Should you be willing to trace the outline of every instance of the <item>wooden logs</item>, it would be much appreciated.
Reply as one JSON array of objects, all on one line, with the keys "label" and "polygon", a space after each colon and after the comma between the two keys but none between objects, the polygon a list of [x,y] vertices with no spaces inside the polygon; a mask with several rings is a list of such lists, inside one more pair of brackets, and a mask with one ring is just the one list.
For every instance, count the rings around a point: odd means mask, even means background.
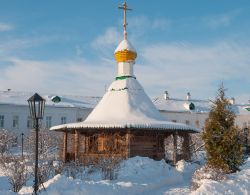
[{"label": "wooden logs", "polygon": [[191,155],[190,144],[190,135],[188,133],[184,133],[182,137],[183,137],[182,150],[184,160],[188,161],[189,160],[191,159]]},{"label": "wooden logs", "polygon": [[68,134],[65,130],[64,134],[63,143],[63,161],[66,162],[67,160],[67,140]]},{"label": "wooden logs", "polygon": [[174,132],[173,135],[173,164],[176,164],[177,162],[177,132]]},{"label": "wooden logs", "polygon": [[79,155],[79,131],[77,130],[75,130],[74,145],[74,150],[75,160],[77,160]]}]

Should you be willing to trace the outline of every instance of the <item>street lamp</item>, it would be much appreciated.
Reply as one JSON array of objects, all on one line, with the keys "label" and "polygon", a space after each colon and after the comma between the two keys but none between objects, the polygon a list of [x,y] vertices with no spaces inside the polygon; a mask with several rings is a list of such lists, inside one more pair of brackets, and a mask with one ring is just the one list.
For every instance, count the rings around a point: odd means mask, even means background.
[{"label": "street lamp", "polygon": [[246,126],[246,128],[244,128],[244,132],[245,142],[245,153],[247,156],[248,152],[248,136],[249,130]]},{"label": "street lamp", "polygon": [[45,100],[41,96],[36,93],[34,95],[27,100],[29,105],[30,113],[30,115],[34,122],[34,126],[36,134],[35,143],[35,172],[34,189],[34,194],[36,195],[38,190],[38,138],[39,124],[39,120],[41,120],[42,119],[44,114]]},{"label": "street lamp", "polygon": [[22,161],[23,159],[23,145],[24,139],[23,141],[24,137],[23,139],[24,136],[24,133],[21,133],[21,142],[22,156]]}]

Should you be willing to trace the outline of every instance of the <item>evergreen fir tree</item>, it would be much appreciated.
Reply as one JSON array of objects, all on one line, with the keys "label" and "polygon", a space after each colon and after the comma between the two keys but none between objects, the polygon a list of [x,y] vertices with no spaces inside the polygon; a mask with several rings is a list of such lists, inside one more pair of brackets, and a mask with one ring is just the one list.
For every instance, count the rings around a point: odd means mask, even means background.
[{"label": "evergreen fir tree", "polygon": [[242,157],[243,153],[242,150],[242,146],[238,135],[239,131],[238,127],[235,124],[235,116],[234,112],[230,109],[231,105],[229,101],[225,96],[225,90],[223,84],[219,88],[218,93],[216,99],[211,108],[208,119],[206,120],[205,127],[202,137],[205,143],[205,147],[207,154],[208,165],[210,165],[215,168],[220,169],[228,173],[230,172],[234,172],[239,169],[239,167],[242,162]]}]

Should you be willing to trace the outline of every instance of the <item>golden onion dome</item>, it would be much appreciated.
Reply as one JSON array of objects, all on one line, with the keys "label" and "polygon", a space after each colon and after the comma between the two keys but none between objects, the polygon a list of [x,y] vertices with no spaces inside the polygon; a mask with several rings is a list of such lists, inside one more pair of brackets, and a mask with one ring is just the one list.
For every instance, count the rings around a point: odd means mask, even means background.
[{"label": "golden onion dome", "polygon": [[130,42],[126,39],[124,39],[118,46],[114,53],[115,58],[118,63],[121,62],[130,62],[135,61],[135,60],[137,56],[136,50],[135,50]]}]

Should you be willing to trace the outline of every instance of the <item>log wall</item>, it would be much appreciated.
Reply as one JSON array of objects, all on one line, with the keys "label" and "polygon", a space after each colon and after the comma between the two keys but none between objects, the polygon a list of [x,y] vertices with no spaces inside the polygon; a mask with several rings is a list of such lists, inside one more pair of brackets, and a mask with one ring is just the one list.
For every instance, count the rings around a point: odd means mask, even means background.
[{"label": "log wall", "polygon": [[[185,132],[172,132],[167,133],[143,131],[137,132],[132,132],[128,131],[124,133],[103,133],[103,132],[92,134],[94,133],[82,133],[78,130],[73,131],[64,134],[63,154],[62,156],[64,161],[78,160],[81,162],[85,162],[87,158],[91,159],[116,156],[120,158],[127,158],[137,156],[148,157],[157,160],[165,159],[167,161],[173,162],[173,164],[182,159],[186,160],[190,160],[191,156],[190,149],[190,135]],[[167,159],[166,154],[165,156],[167,150],[172,151],[171,159]],[[167,148],[166,146],[171,146],[171,148]],[[168,140],[168,143],[165,141]]]},{"label": "log wall", "polygon": [[151,135],[133,135],[131,139],[130,140],[130,156],[128,157],[140,156],[152,158],[156,160],[160,160],[164,158],[164,135],[158,134],[153,134]]}]

